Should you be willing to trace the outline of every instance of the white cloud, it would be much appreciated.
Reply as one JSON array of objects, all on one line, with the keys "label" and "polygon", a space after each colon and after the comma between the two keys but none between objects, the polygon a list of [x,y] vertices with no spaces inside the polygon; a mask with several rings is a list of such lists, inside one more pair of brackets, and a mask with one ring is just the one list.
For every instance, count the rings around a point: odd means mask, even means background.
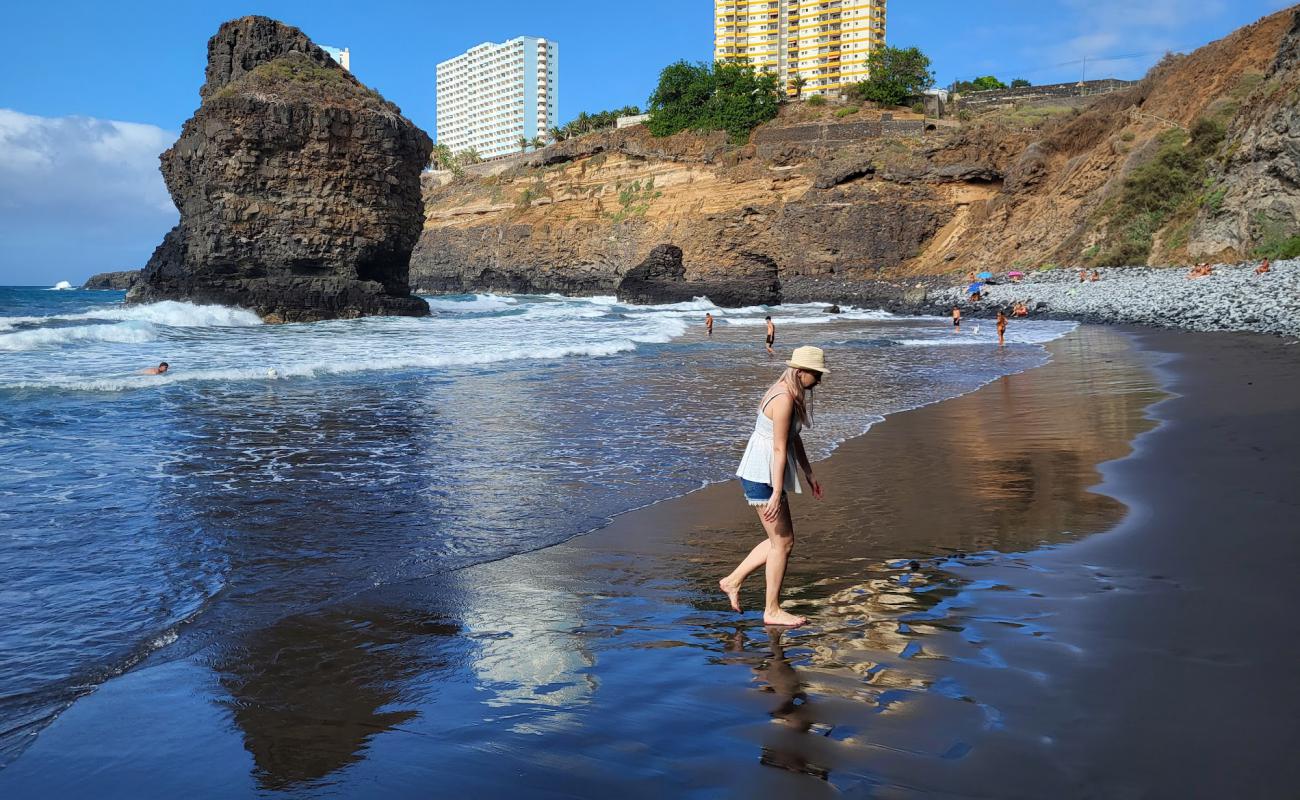
[{"label": "white cloud", "polygon": [[54,118],[35,116],[0,108],[0,205],[6,209],[35,210],[56,207],[67,210],[66,202],[73,201],[77,207],[141,207],[152,211],[175,213],[159,171],[158,155],[175,141],[176,135],[155,126],[75,116]]},{"label": "white cloud", "polygon": [[140,266],[178,217],[160,174],[158,156],[176,140],[176,134],[155,126],[78,116],[44,117],[0,108],[0,285],[13,280],[43,282],[40,270],[47,269],[62,277],[66,274],[83,276],[101,269]]}]

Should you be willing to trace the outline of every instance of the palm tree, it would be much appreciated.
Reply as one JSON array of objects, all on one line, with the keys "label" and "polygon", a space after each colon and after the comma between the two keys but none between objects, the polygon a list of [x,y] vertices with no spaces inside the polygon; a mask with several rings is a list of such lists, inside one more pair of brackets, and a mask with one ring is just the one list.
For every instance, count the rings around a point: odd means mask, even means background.
[{"label": "palm tree", "polygon": [[539,135],[533,138],[530,143],[534,149],[538,149],[542,148],[546,146],[545,138]]},{"label": "palm tree", "polygon": [[551,127],[548,132],[550,137],[553,142],[558,142],[563,140],[563,130],[558,127]]},{"label": "palm tree", "polygon": [[520,146],[521,152],[526,152],[527,149],[531,141],[525,137],[522,136],[518,138],[517,143]]},{"label": "palm tree", "polygon": [[807,85],[807,79],[801,75],[797,75],[790,80],[790,87],[794,89],[796,99],[800,99],[803,88]]},{"label": "palm tree", "polygon": [[447,170],[451,169],[454,162],[454,159],[450,149],[446,144],[439,143],[434,145],[432,152],[430,165],[433,169],[440,170]]}]

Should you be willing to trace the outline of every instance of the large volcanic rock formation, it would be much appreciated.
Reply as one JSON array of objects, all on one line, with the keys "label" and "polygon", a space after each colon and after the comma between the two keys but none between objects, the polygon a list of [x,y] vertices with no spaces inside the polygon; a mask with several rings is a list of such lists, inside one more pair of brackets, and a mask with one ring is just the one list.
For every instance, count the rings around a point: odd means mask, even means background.
[{"label": "large volcanic rock formation", "polygon": [[369,315],[427,315],[427,303],[409,293],[409,259],[424,220],[419,177],[433,147],[427,135],[402,116],[400,109],[360,83],[297,29],[264,17],[251,16],[225,23],[210,41],[202,105],[184,127],[178,142],[161,156],[162,173],[182,219],[157,248],[128,299],[135,302],[182,299],[250,307],[269,321],[301,321]]}]

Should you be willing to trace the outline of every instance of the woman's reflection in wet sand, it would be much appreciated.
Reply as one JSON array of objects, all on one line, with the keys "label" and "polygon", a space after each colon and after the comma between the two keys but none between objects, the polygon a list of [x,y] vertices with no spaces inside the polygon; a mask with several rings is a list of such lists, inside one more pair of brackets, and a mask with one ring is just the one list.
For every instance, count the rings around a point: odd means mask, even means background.
[{"label": "woman's reflection in wet sand", "polygon": [[[829,769],[812,762],[805,753],[805,738],[816,722],[798,673],[785,654],[783,638],[789,629],[782,626],[765,626],[771,655],[754,668],[755,676],[764,683],[760,690],[772,694],[775,700],[769,715],[779,724],[778,730],[767,732],[760,759],[761,764],[813,776],[824,780],[828,779]],[[743,647],[743,632],[737,631],[740,646]]]}]

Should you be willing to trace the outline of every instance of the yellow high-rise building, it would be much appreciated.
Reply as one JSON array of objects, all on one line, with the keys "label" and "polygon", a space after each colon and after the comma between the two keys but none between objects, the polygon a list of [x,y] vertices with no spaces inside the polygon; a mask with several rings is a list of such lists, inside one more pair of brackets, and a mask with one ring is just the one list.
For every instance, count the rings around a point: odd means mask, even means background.
[{"label": "yellow high-rise building", "polygon": [[885,43],[886,0],[715,0],[715,61],[746,60],[758,69],[775,72],[791,95],[795,94],[794,79],[800,76],[804,81],[803,94],[836,93],[849,85],[867,79],[867,54]]}]

